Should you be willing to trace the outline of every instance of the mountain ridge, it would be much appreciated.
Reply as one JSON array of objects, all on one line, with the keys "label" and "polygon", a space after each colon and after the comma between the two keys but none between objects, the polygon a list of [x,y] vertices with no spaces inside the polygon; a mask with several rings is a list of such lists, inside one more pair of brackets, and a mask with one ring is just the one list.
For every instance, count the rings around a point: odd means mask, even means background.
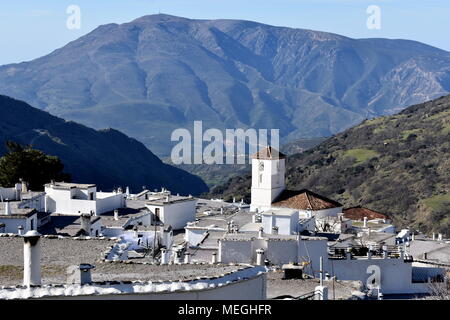
[{"label": "mountain ridge", "polygon": [[206,191],[207,187],[201,179],[184,171],[164,163],[141,143],[135,139],[127,136],[117,130],[109,128],[98,131],[72,121],[68,121],[51,115],[44,111],[36,109],[21,101],[0,95],[0,111],[2,115],[0,119],[0,156],[6,152],[5,141],[11,140],[26,145],[30,144],[34,147],[50,155],[58,156],[65,166],[65,172],[70,173],[73,181],[96,183],[99,188],[110,189],[129,186],[132,191],[141,191],[143,185],[150,189],[164,187],[168,188],[173,192],[179,192],[185,194],[196,194]]},{"label": "mountain ridge", "polygon": [[256,22],[229,19],[213,20],[198,20],[165,15],[148,15],[126,23],[103,25],[47,55],[34,60],[0,67],[0,93],[17,98],[57,116],[76,121],[94,128],[113,127],[141,141],[161,157],[170,154],[170,133],[178,127],[191,128],[194,120],[203,120],[205,128],[279,128],[283,144],[296,139],[332,135],[360,122],[365,118],[395,113],[404,107],[440,96],[450,91],[450,52],[410,40],[374,39],[355,39],[331,33],[263,24]]}]

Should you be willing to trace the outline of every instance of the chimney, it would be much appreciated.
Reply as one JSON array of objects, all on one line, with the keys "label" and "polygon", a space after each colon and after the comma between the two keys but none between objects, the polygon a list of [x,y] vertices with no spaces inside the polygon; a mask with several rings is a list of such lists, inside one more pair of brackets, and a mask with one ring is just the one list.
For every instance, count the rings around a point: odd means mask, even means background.
[{"label": "chimney", "polygon": [[95,268],[95,266],[90,264],[81,264],[79,265],[73,266],[69,266],[67,269],[67,283],[70,284],[77,284],[81,285],[93,283],[92,282],[91,270]]},{"label": "chimney", "polygon": [[233,203],[236,203],[236,199],[237,198],[233,197]]},{"label": "chimney", "polygon": [[367,228],[367,217],[364,217],[363,223],[363,227],[366,228]]},{"label": "chimney", "polygon": [[190,262],[190,254],[189,252],[185,252],[184,261],[185,264],[189,264]]},{"label": "chimney", "polygon": [[86,237],[91,235],[91,215],[87,213],[83,213],[82,215],[81,213],[81,229]]},{"label": "chimney", "polygon": [[383,245],[382,248],[383,254],[383,258],[386,259],[388,258],[388,250],[387,245]]},{"label": "chimney", "polygon": [[181,263],[180,259],[181,261],[181,252],[180,250],[176,250],[174,253],[174,262],[175,264],[179,264]]},{"label": "chimney", "polygon": [[114,210],[114,220],[117,221],[119,220],[119,212],[116,208],[116,210]]},{"label": "chimney", "polygon": [[256,252],[256,265],[260,266],[263,265],[263,260],[264,250],[262,249],[257,249]]},{"label": "chimney", "polygon": [[259,230],[258,234],[258,238],[261,238],[259,239],[263,238],[263,231],[264,231],[263,227],[260,227]]},{"label": "chimney", "polygon": [[11,215],[11,211],[10,204],[8,200],[9,199],[6,199],[5,206],[5,215]]},{"label": "chimney", "polygon": [[22,225],[19,225],[18,228],[18,235],[21,235],[19,236],[23,235],[23,231],[24,229]]},{"label": "chimney", "polygon": [[427,260],[427,252],[424,252],[423,255],[423,259],[426,260]]},{"label": "chimney", "polygon": [[28,232],[23,236],[24,242],[24,275],[23,284],[28,287],[41,285],[41,268],[40,264],[41,260],[40,244],[40,235],[37,231],[33,230]]},{"label": "chimney", "polygon": [[213,252],[212,254],[212,258],[211,262],[212,264],[216,264],[217,262],[217,252]]},{"label": "chimney", "polygon": [[278,230],[279,230],[278,226],[273,226],[272,229],[272,234],[274,235],[278,235]]},{"label": "chimney", "polygon": [[167,249],[165,248],[161,248],[161,264],[166,264],[168,263],[167,254]]},{"label": "chimney", "polygon": [[442,241],[443,239],[443,237],[441,233],[439,233],[438,236],[438,241]]},{"label": "chimney", "polygon": [[347,249],[346,256],[347,260],[351,260],[352,256],[351,251],[351,247],[348,247]]},{"label": "chimney", "polygon": [[433,231],[432,238],[433,241],[436,240],[436,236],[434,232]]},{"label": "chimney", "polygon": [[126,188],[126,196],[129,197],[130,195],[130,190],[128,186]]},{"label": "chimney", "polygon": [[26,182],[22,180],[21,183],[21,192],[23,193],[27,193],[28,191],[28,189],[27,182]]},{"label": "chimney", "polygon": [[373,258],[372,257],[373,246],[371,245],[369,245],[367,254],[367,258],[369,259]]}]

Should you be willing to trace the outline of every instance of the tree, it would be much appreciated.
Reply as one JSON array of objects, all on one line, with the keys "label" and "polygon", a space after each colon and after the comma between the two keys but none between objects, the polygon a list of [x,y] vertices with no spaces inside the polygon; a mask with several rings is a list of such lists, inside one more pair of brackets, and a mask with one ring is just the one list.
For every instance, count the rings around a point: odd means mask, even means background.
[{"label": "tree", "polygon": [[4,156],[0,158],[0,185],[7,187],[11,187],[21,179],[27,182],[31,190],[42,190],[44,185],[52,180],[63,181],[70,181],[70,175],[63,172],[64,166],[58,157],[47,155],[41,151],[32,148],[32,146],[23,146],[15,142],[9,141],[6,144],[8,151]]}]

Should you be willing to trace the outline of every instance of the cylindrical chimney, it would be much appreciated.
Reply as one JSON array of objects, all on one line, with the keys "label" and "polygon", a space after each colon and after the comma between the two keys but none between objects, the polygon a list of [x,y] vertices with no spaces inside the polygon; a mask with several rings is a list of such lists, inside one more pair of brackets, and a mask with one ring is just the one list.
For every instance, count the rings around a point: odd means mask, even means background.
[{"label": "cylindrical chimney", "polygon": [[190,262],[190,254],[189,252],[185,252],[184,261],[185,264],[189,264]]},{"label": "cylindrical chimney", "polygon": [[383,245],[382,248],[383,254],[383,258],[386,259],[388,258],[388,249],[386,245]]},{"label": "cylindrical chimney", "polygon": [[41,260],[40,244],[40,234],[36,230],[32,230],[27,232],[24,236],[24,275],[23,284],[26,286],[34,286],[41,285],[41,268],[40,264]]},{"label": "cylindrical chimney", "polygon": [[18,235],[23,235],[23,231],[24,229],[22,225],[19,225],[18,228]]},{"label": "cylindrical chimney", "polygon": [[256,265],[260,265],[259,266],[263,265],[263,263],[264,259],[263,261],[264,250],[262,249],[257,249],[256,252]]},{"label": "cylindrical chimney", "polygon": [[366,228],[367,228],[367,217],[364,217],[363,220],[363,227]]},{"label": "cylindrical chimney", "polygon": [[167,259],[168,261],[167,256],[167,250],[166,248],[162,248],[161,251],[161,264],[166,264],[168,263]]},{"label": "cylindrical chimney", "polygon": [[432,240],[436,240],[436,236],[434,232],[433,232],[432,236]]},{"label": "cylindrical chimney", "polygon": [[260,227],[259,230],[258,234],[258,238],[261,238],[259,239],[263,238],[263,231],[264,231],[263,227]]},{"label": "cylindrical chimney", "polygon": [[119,220],[119,212],[116,208],[116,210],[114,210],[114,220],[117,220],[115,221]]},{"label": "cylindrical chimney", "polygon": [[10,203],[9,203],[8,199],[6,199],[7,201],[5,203],[5,215],[10,215],[11,213]]},{"label": "cylindrical chimney", "polygon": [[217,262],[217,252],[213,252],[212,254],[212,258],[211,262],[212,264],[216,264]]}]

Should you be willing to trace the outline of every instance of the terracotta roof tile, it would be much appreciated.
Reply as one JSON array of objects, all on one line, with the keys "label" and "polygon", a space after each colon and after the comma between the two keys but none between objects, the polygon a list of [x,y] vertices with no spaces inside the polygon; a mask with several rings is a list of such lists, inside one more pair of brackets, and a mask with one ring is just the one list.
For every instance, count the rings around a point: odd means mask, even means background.
[{"label": "terracotta roof tile", "polygon": [[283,207],[302,210],[320,210],[333,208],[342,207],[343,205],[336,201],[327,198],[323,196],[306,189],[297,191],[291,190],[284,190],[276,199],[271,205],[278,207]]},{"label": "terracotta roof tile", "polygon": [[344,217],[354,220],[363,220],[365,216],[366,217],[370,220],[375,219],[390,219],[387,215],[374,210],[373,210],[359,206],[355,207],[347,208],[343,210],[344,214]]},{"label": "terracotta roof tile", "polygon": [[270,160],[277,159],[282,159],[287,158],[285,157],[287,156],[280,152],[276,149],[270,146],[269,146],[260,150],[251,157],[254,159]]}]

